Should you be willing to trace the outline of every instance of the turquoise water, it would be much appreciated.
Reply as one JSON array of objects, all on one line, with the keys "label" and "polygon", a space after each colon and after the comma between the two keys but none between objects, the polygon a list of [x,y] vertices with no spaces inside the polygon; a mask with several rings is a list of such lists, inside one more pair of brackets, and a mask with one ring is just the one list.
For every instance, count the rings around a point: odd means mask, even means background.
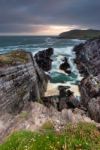
[{"label": "turquoise water", "polygon": [[[0,53],[6,53],[13,50],[19,49],[23,49],[27,51],[31,51],[33,54],[33,55],[40,50],[43,50],[49,47],[55,48],[54,49],[54,55],[52,57],[53,61],[52,65],[52,69],[49,73],[51,77],[51,82],[56,83],[64,83],[77,84],[80,79],[79,78],[80,76],[75,64],[74,63],[73,61],[75,57],[75,55],[73,51],[73,47],[78,44],[85,41],[75,40],[73,40],[59,39],[55,37],[45,36],[6,36],[2,37],[1,35],[0,40]],[[60,70],[59,71],[59,66],[62,62],[62,60],[65,56],[67,57],[71,68],[72,73],[69,75],[66,74]]]}]

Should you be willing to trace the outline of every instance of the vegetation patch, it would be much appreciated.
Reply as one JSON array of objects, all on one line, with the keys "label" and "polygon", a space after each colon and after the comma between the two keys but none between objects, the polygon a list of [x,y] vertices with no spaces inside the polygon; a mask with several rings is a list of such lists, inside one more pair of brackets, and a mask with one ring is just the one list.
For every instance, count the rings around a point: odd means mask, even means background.
[{"label": "vegetation patch", "polygon": [[44,130],[50,131],[48,130],[52,131],[50,130],[54,131],[54,126],[53,122],[49,121],[47,121],[42,125],[41,129]]},{"label": "vegetation patch", "polygon": [[26,111],[22,111],[20,114],[20,118],[25,119],[27,119],[29,115],[30,114]]},{"label": "vegetation patch", "polygon": [[15,65],[19,63],[27,63],[29,58],[28,59],[28,55],[25,51],[21,50],[20,51],[16,50],[18,51],[13,51],[7,54],[0,55],[0,66],[9,65]]},{"label": "vegetation patch", "polygon": [[20,131],[12,134],[5,142],[5,143],[0,145],[0,150],[100,150],[100,133],[97,129],[93,124],[85,123],[79,123],[77,126],[69,124],[63,131],[59,132],[52,131],[52,129],[50,133],[50,127],[48,132],[47,126],[46,128],[46,132],[40,132],[34,133],[30,131]]}]

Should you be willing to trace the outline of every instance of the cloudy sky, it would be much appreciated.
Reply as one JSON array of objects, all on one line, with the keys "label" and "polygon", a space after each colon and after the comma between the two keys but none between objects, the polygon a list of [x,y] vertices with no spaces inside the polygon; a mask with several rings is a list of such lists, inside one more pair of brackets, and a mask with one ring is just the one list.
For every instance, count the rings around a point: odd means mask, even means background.
[{"label": "cloudy sky", "polygon": [[10,35],[16,34],[25,35],[23,34],[30,35],[56,35],[60,33],[61,32],[73,29],[86,29],[90,28],[95,29],[100,29],[100,0],[0,0],[0,35],[12,34]]}]

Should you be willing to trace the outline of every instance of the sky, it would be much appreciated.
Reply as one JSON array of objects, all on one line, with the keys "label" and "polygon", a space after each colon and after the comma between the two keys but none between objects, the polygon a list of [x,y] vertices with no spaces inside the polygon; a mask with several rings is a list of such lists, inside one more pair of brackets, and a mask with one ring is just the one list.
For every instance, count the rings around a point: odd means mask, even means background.
[{"label": "sky", "polygon": [[0,35],[57,35],[62,32],[67,31],[74,29],[100,29],[100,0],[0,0]]}]

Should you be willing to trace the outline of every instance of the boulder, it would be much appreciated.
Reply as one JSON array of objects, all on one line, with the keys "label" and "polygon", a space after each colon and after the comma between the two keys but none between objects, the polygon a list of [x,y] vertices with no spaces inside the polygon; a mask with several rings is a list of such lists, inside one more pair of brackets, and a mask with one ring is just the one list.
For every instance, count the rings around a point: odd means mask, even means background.
[{"label": "boulder", "polygon": [[39,52],[34,55],[36,56],[34,56],[37,63],[39,67],[43,69],[45,71],[49,71],[50,70],[52,65],[52,61],[51,57],[53,54],[53,48],[48,48],[48,49],[41,51],[39,51]]}]

